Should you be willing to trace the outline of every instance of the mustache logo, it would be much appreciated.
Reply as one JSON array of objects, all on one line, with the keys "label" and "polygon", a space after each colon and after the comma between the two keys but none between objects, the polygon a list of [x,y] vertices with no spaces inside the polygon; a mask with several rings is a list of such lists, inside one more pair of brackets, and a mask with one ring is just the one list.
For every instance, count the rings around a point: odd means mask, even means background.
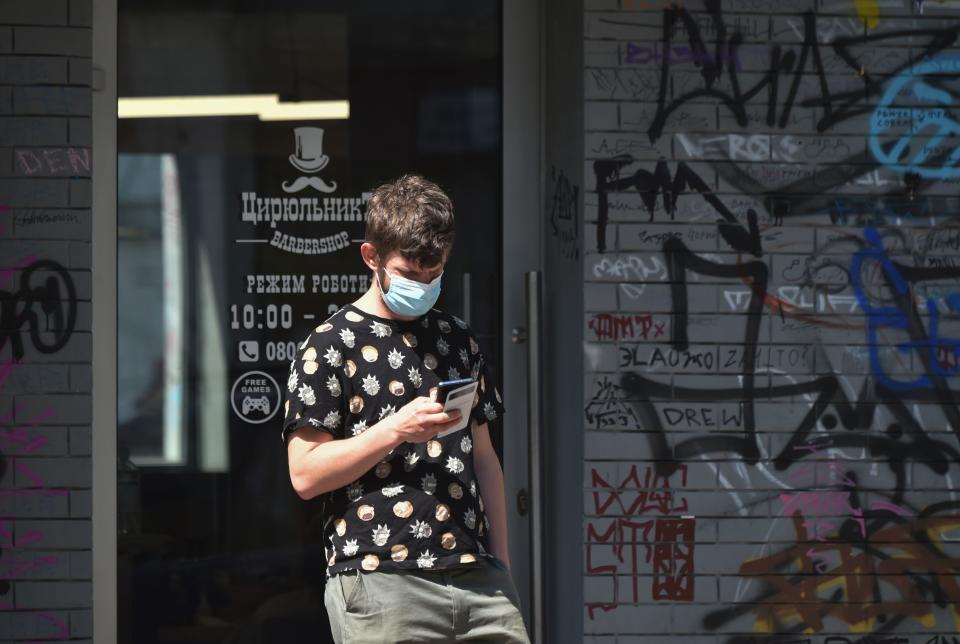
[{"label": "mustache logo", "polygon": [[326,183],[321,177],[300,177],[292,182],[283,182],[282,185],[283,190],[288,193],[293,193],[301,191],[309,186],[314,188],[318,191],[324,193],[331,193],[335,191],[337,187],[336,182]]}]

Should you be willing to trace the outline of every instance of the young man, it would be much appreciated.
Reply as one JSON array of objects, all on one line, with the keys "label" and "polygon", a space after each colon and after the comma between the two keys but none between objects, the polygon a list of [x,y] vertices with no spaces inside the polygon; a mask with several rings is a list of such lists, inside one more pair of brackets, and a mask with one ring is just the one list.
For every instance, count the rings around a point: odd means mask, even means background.
[{"label": "young man", "polygon": [[[364,263],[373,271],[371,289],[317,326],[301,344],[289,372],[282,437],[286,441],[291,482],[302,499],[325,495],[324,548],[328,559],[325,601],[335,642],[450,642],[454,641],[529,642],[509,567],[502,469],[489,438],[488,422],[503,414],[502,400],[471,329],[463,320],[433,308],[439,294],[443,269],[455,240],[451,200],[439,187],[419,176],[406,176],[377,188],[368,204],[365,240],[360,249]],[[440,381],[469,377],[479,379],[467,428],[438,436],[441,431],[456,426],[461,417],[434,400]]]}]

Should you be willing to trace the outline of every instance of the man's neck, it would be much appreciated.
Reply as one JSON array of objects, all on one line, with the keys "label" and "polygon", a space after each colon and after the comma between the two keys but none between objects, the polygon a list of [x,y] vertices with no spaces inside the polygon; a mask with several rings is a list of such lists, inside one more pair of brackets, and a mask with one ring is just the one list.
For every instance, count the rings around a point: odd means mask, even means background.
[{"label": "man's neck", "polygon": [[389,319],[404,320],[412,320],[417,318],[400,316],[395,313],[384,304],[375,281],[367,291],[352,304],[362,311],[377,316]]}]

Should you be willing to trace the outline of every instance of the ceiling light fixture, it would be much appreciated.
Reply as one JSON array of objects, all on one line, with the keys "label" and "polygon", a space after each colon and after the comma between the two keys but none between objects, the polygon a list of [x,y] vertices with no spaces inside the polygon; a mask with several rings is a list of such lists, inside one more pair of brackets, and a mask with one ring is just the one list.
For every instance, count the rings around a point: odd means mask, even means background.
[{"label": "ceiling light fixture", "polygon": [[280,102],[277,94],[254,95],[171,96],[167,97],[124,97],[118,99],[118,118],[169,118],[255,116],[264,121],[299,120],[328,120],[349,118],[349,100],[290,102]]}]

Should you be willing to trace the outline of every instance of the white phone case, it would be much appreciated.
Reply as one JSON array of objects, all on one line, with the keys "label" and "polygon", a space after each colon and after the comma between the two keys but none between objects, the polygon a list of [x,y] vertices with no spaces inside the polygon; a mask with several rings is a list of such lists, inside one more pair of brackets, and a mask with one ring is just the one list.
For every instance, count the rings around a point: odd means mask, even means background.
[{"label": "white phone case", "polygon": [[474,381],[449,392],[444,407],[444,411],[449,411],[455,409],[459,410],[461,414],[461,419],[458,424],[437,434],[437,437],[442,437],[450,433],[462,430],[468,426],[470,418],[470,414],[473,404],[474,395],[478,386],[478,382]]}]

